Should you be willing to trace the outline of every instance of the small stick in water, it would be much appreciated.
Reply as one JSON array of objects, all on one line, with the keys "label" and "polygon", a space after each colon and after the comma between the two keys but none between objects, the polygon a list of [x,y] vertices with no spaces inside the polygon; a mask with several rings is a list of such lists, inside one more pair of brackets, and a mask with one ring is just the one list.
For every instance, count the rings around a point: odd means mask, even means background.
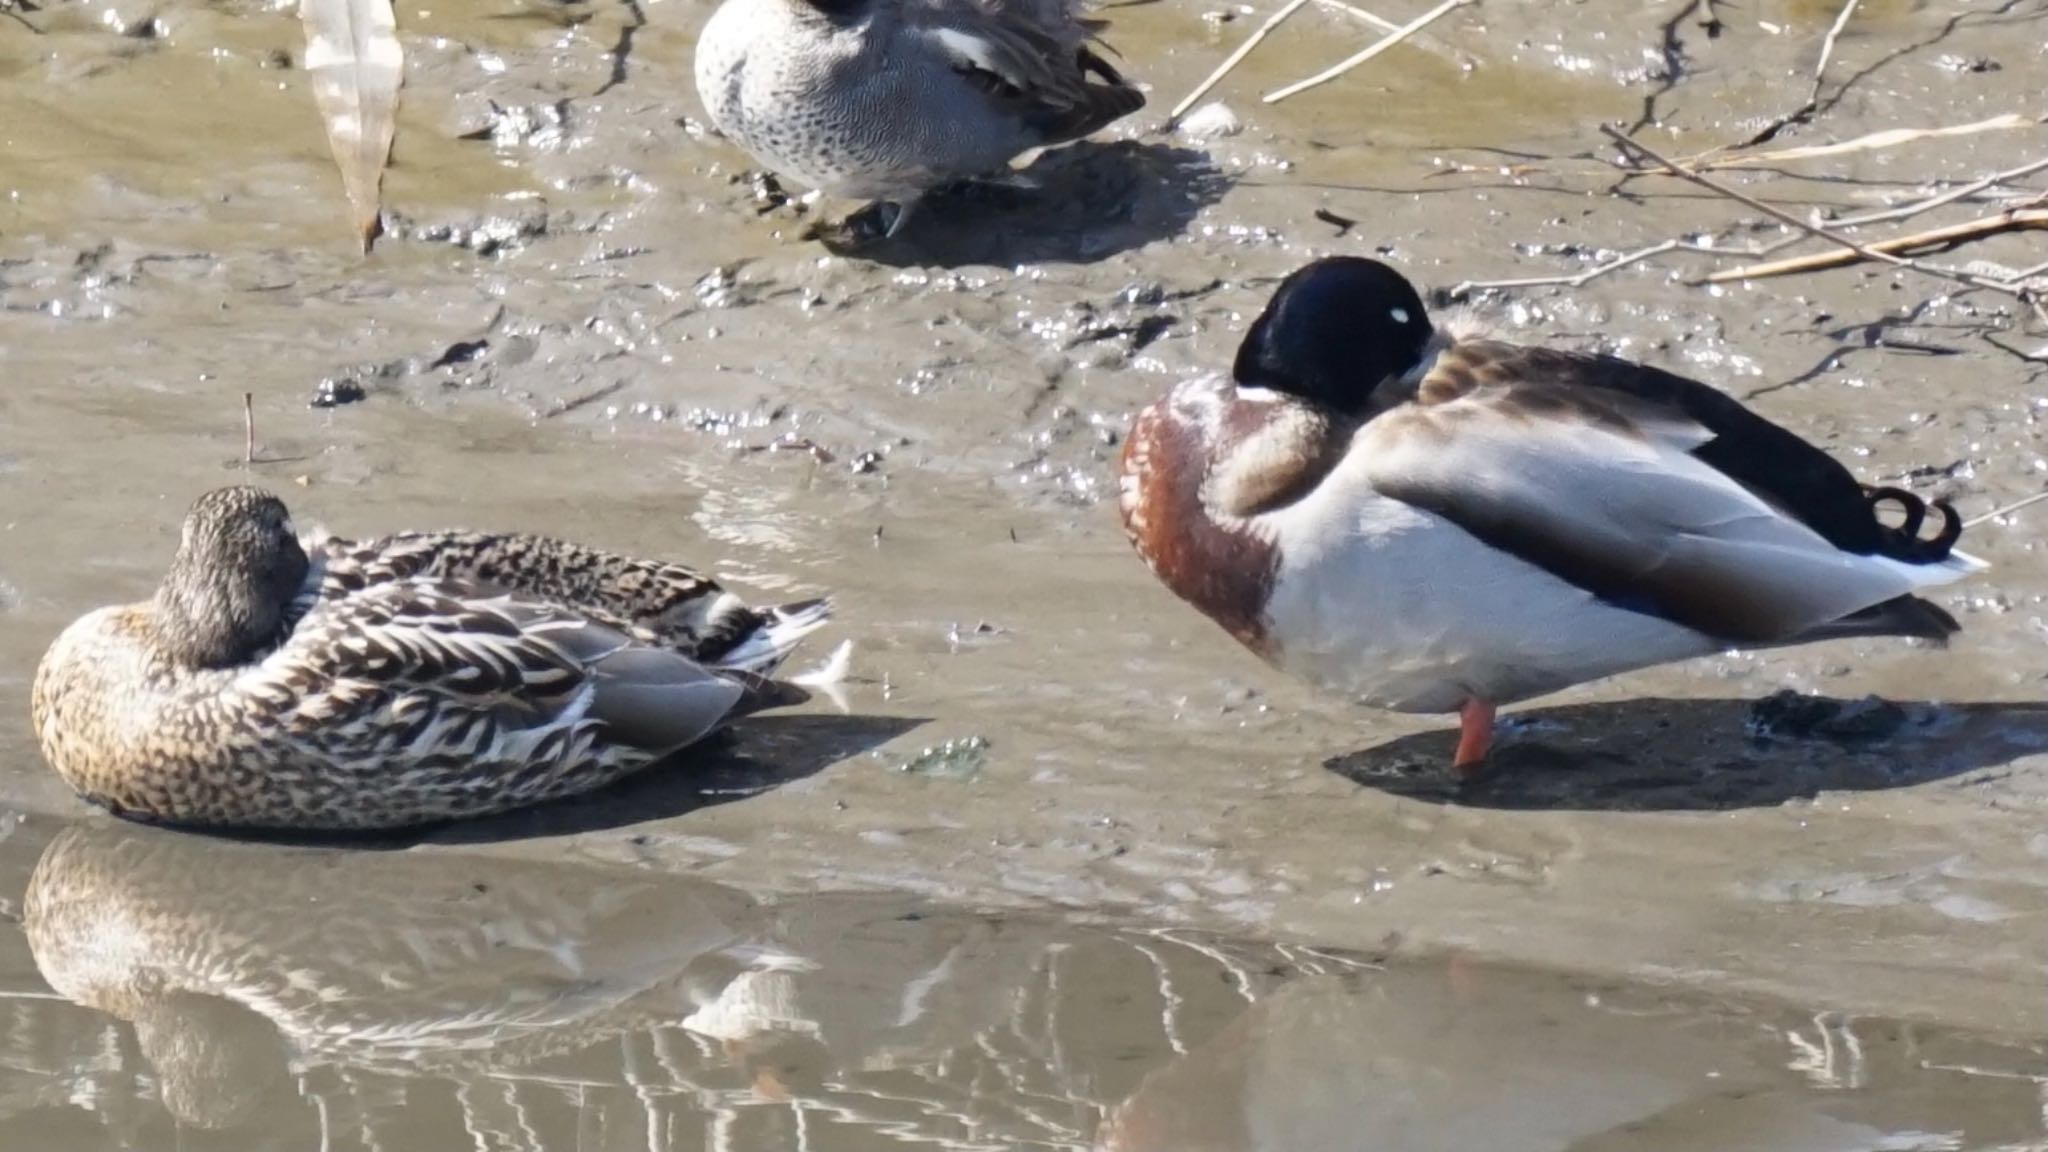
[{"label": "small stick in water", "polygon": [[2011,514],[2025,508],[2048,499],[2048,492],[2042,492],[2013,502],[1978,516],[1965,520],[1962,525],[1967,529]]},{"label": "small stick in water", "polygon": [[253,466],[255,458],[255,432],[253,410],[253,393],[245,392],[243,396],[245,425],[245,468]]},{"label": "small stick in water", "polygon": [[1290,0],[1253,33],[1213,71],[1171,110],[1162,130],[1171,131],[1201,97],[1218,84],[1276,28],[1306,4],[1309,0]]},{"label": "small stick in water", "polygon": [[1269,93],[1262,98],[1264,103],[1272,104],[1335,79],[1350,71],[1405,40],[1450,11],[1479,0],[1443,0],[1437,6],[1344,61],[1322,72]]}]

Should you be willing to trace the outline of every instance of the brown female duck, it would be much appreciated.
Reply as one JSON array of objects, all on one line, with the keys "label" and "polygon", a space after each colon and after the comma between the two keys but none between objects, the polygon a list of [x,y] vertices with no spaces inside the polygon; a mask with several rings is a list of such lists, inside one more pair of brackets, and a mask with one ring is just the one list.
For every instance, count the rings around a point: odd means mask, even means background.
[{"label": "brown female duck", "polygon": [[363,830],[480,815],[595,789],[693,743],[737,715],[776,701],[776,686],[764,679],[830,612],[823,600],[766,610],[750,609],[714,582],[676,565],[624,558],[541,537],[466,533],[410,534],[363,542],[296,534],[284,504],[260,488],[230,487],[200,497],[186,518],[178,551],[152,600],[93,611],[66,629],[44,657],[33,688],[34,727],[48,761],[79,794],[122,815],[180,824],[314,830]]}]

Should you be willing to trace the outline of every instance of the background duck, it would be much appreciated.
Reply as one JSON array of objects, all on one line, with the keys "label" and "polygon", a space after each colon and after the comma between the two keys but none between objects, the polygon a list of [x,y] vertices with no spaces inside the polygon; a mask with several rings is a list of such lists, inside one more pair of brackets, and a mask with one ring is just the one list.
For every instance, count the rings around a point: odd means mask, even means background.
[{"label": "background duck", "polygon": [[[1379,707],[1412,712],[1460,712],[1463,730],[1453,766],[1466,775],[1486,757],[1496,707],[1627,670],[1729,649],[1858,636],[1907,636],[1942,642],[1960,627],[1947,612],[1913,594],[1984,567],[1953,548],[1962,526],[1953,509],[1895,489],[1868,489],[1825,453],[1702,383],[1611,357],[1526,347],[1434,329],[1412,285],[1375,260],[1335,257],[1310,264],[1287,278],[1243,340],[1230,376],[1189,380],[1140,414],[1121,461],[1121,514],[1134,547],[1163,582],[1275,666]],[[1903,523],[1886,525],[1880,506],[1895,505]],[[1923,535],[1931,510],[1942,525]]]},{"label": "background duck", "polygon": [[889,235],[901,230],[919,196],[946,183],[980,177],[1012,178],[1008,162],[1029,149],[1078,140],[1143,107],[1145,97],[1089,46],[1101,28],[1076,0],[724,0],[699,36],[694,64],[698,91],[713,125],[763,164],[831,196],[881,201]]},{"label": "background duck", "polygon": [[678,566],[633,560],[538,537],[456,533],[408,535],[361,543],[322,536],[299,540],[282,502],[262,489],[231,486],[200,497],[184,522],[181,543],[161,586],[149,602],[96,610],[65,629],[43,658],[33,687],[33,724],[47,760],[79,794],[120,814],[180,824],[357,831],[485,814],[597,788],[702,738],[732,717],[802,694],[763,679],[830,611],[822,600],[762,611],[747,608],[713,582]]}]

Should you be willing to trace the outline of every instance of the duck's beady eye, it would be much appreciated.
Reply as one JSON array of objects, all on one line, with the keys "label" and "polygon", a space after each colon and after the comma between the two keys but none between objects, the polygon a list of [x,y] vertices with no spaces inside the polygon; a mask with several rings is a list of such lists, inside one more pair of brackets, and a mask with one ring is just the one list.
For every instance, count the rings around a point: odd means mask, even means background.
[{"label": "duck's beady eye", "polygon": [[1401,325],[1405,325],[1409,323],[1411,318],[1407,310],[1400,308],[1395,308],[1390,311],[1389,315],[1394,322]]}]

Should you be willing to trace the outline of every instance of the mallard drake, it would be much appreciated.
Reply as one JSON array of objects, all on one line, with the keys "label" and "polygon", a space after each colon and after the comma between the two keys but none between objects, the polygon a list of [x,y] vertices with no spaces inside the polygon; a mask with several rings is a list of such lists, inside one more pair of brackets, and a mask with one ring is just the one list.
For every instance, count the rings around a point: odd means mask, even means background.
[{"label": "mallard drake", "polygon": [[[1318,260],[1288,276],[1243,339],[1230,375],[1186,381],[1139,415],[1120,461],[1120,510],[1130,540],[1156,576],[1274,666],[1383,709],[1461,714],[1455,769],[1468,775],[1488,753],[1496,707],[1617,673],[1714,652],[1855,636],[1905,636],[1941,642],[1960,629],[1952,615],[1913,594],[1985,567],[1954,548],[1962,525],[1953,508],[1892,488],[1866,488],[1828,455],[1708,385],[1619,358],[1527,347],[1434,327],[1415,289],[1395,270],[1366,258]],[[1902,518],[1894,527],[1878,515],[1888,505]]]},{"label": "mallard drake", "polygon": [[715,127],[767,166],[831,196],[880,201],[891,236],[901,229],[921,194],[947,183],[990,177],[1014,181],[1006,166],[1025,150],[1078,140],[1143,107],[1144,97],[1092,48],[1102,23],[1084,18],[1081,0],[724,0],[699,35],[694,64],[698,92]]},{"label": "mallard drake", "polygon": [[788,698],[768,677],[801,638],[826,622],[830,604],[821,600],[764,610],[748,608],[713,581],[679,566],[620,557],[541,537],[447,532],[357,542],[317,533],[300,539],[281,500],[246,485],[212,491],[193,504],[167,574],[152,600],[93,611],[65,629],[43,658],[33,688],[33,723],[47,760],[81,796],[125,816],[182,824],[334,831],[386,828],[490,813],[595,789],[698,740],[735,716]]}]

